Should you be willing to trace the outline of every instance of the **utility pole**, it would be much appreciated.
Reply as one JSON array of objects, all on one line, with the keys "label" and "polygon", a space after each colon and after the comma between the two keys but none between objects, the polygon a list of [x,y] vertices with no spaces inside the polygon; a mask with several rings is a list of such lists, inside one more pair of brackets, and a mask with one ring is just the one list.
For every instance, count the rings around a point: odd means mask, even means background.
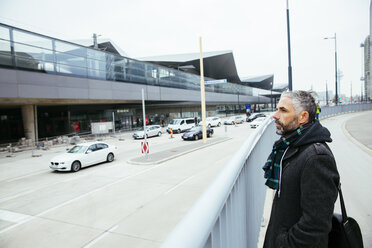
[{"label": "utility pole", "polygon": [[289,13],[289,9],[288,0],[286,1],[287,5],[286,11],[287,17],[287,31],[288,49],[288,87],[289,91],[292,91],[293,86],[292,85],[292,74],[291,57],[291,52],[290,35],[290,28]]},{"label": "utility pole", "polygon": [[326,37],[323,39],[334,39],[335,41],[335,104],[338,105],[338,78],[337,61],[337,39],[336,34],[335,32],[334,37]]},{"label": "utility pole", "polygon": [[204,77],[203,57],[202,54],[202,37],[200,37],[200,81],[201,97],[201,101],[202,119],[202,124],[203,122],[202,129],[203,143],[205,144],[207,143],[206,122],[206,109],[205,96]]},{"label": "utility pole", "polygon": [[328,107],[328,84],[326,80],[326,104]]},{"label": "utility pole", "polygon": [[352,92],[352,82],[350,82],[350,103],[354,102],[353,101]]}]

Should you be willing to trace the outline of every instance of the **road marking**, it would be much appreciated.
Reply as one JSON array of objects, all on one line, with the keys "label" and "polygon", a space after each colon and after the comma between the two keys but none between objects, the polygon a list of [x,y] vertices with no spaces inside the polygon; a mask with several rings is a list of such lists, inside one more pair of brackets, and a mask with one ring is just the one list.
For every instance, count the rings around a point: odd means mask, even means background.
[{"label": "road marking", "polygon": [[34,216],[31,216],[17,223],[2,230],[0,230],[0,234],[4,233],[16,227],[34,219],[38,217],[48,213],[54,210],[64,206],[82,198],[88,195],[99,191],[116,184],[124,181],[131,178],[142,174],[159,167],[160,166],[154,166],[129,176],[125,177],[96,189],[79,196],[64,202],[60,204],[42,212]]},{"label": "road marking", "polygon": [[87,245],[83,246],[83,248],[87,248],[91,247],[95,244],[100,240],[106,236],[110,233],[114,231],[118,226],[119,225],[117,225],[113,227],[108,230],[105,231],[100,235],[96,238],[89,242]]},{"label": "road marking", "polygon": [[0,209],[0,219],[5,221],[19,223],[27,219],[32,217],[33,216],[18,213],[10,211]]},{"label": "road marking", "polygon": [[[0,199],[0,203],[17,198],[21,196],[26,195],[30,193],[32,193],[41,189],[44,189],[45,187],[46,186],[41,186],[41,187],[30,190],[25,191],[17,194],[6,197],[4,197]],[[50,184],[48,184],[48,187],[62,183],[65,183],[71,181],[76,180],[82,177],[84,177],[90,175],[94,173],[94,171],[92,171],[92,172],[74,177],[73,177],[60,181]]]},{"label": "road marking", "polygon": [[22,176],[17,177],[7,180],[4,181],[8,183],[9,182],[17,181],[17,180],[32,176],[39,175],[37,174],[42,174],[46,172],[46,170],[42,169],[44,170],[40,170],[36,172],[32,173]]},{"label": "road marking", "polygon": [[197,175],[194,175],[182,181],[170,189],[163,194],[166,195],[174,190],[180,186],[184,184],[188,181],[195,177]]},{"label": "road marking", "polygon": [[24,192],[13,195],[6,197],[0,199],[0,203],[5,202],[12,199],[28,194],[33,192],[37,190],[38,189],[34,189],[32,190],[24,191]]}]

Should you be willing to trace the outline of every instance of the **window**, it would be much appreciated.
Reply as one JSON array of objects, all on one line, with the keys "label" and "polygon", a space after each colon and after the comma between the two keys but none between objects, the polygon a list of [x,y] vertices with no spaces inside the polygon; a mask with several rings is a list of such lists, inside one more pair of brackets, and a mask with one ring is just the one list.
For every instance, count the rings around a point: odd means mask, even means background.
[{"label": "window", "polygon": [[94,145],[89,146],[88,151],[92,151],[93,152],[97,150],[95,143]]},{"label": "window", "polygon": [[190,120],[186,120],[187,125],[188,124],[192,124],[195,123],[194,120],[195,119],[188,119]]},{"label": "window", "polygon": [[108,148],[108,145],[106,144],[100,143],[95,146],[97,146],[97,150]]}]

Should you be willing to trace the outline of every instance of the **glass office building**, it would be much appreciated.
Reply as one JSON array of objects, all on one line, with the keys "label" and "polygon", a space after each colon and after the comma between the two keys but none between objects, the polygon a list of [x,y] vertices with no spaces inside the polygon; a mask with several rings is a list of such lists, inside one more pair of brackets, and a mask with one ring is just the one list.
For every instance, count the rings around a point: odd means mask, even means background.
[{"label": "glass office building", "polygon": [[[0,68],[24,71],[76,78],[84,78],[107,81],[136,84],[194,91],[200,91],[200,76],[180,70],[138,60],[80,45],[46,36],[0,23]],[[141,123],[141,115],[140,100],[116,99],[106,102],[100,98],[96,105],[93,98],[89,104],[69,103],[64,104],[46,95],[43,104],[37,104],[36,118],[39,138],[68,134],[74,132],[90,132],[90,127],[89,123],[93,121],[111,121],[113,111],[115,114],[116,128],[131,129]],[[27,104],[28,96],[9,97],[4,94],[0,94],[0,129],[3,141],[18,139],[24,135],[22,131],[23,127],[21,105]],[[177,107],[173,107],[174,102],[158,101],[150,102],[148,111],[150,121],[157,124],[166,123],[170,118],[177,117],[198,116],[200,112],[197,107],[183,103],[183,111],[179,111]],[[229,82],[222,84],[205,86],[206,92],[237,95],[239,101],[244,96],[254,97],[261,103],[270,101],[259,95],[269,95],[271,90],[258,89],[242,84]],[[237,104],[225,103],[213,103],[207,107],[210,115],[218,115],[244,111],[244,101]],[[7,90],[11,85],[3,82],[0,87]],[[206,76],[206,80],[213,79]],[[51,86],[57,82],[50,82]],[[151,105],[157,106],[151,109]],[[78,128],[75,123],[79,123]]]}]

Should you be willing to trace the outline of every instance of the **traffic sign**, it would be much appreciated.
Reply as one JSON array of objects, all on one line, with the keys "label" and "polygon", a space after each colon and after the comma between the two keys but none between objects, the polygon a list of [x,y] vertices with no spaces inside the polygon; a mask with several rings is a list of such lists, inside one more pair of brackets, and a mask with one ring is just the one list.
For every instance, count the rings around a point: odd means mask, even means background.
[{"label": "traffic sign", "polygon": [[141,142],[141,152],[144,153],[149,154],[149,147],[148,142]]}]

